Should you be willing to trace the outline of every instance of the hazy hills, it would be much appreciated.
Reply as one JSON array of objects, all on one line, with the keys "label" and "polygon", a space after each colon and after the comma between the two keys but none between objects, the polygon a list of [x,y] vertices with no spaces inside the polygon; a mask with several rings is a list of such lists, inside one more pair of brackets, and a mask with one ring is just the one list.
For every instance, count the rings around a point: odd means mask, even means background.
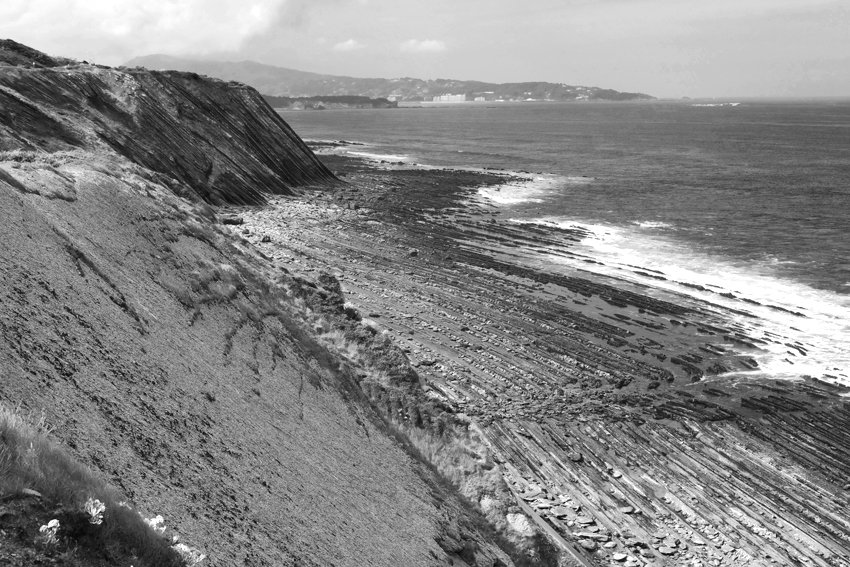
[{"label": "hazy hills", "polygon": [[426,80],[408,77],[388,79],[380,78],[360,78],[320,74],[267,65],[251,61],[234,62],[194,60],[162,55],[150,55],[135,58],[127,62],[127,67],[140,66],[158,70],[172,69],[197,73],[245,83],[268,95],[295,97],[352,95],[407,101],[431,100],[434,96],[451,95],[463,95],[469,100],[479,97],[489,100],[524,100],[528,99],[562,101],[587,100],[641,100],[654,98],[646,94],[622,92],[596,87],[576,86],[550,82],[491,83],[475,81],[444,79]]}]

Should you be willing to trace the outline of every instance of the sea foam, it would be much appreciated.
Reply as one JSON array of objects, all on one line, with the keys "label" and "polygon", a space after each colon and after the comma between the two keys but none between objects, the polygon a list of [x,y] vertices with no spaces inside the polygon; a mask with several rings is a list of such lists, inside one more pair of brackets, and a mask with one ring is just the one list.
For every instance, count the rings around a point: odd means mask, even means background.
[{"label": "sea foam", "polygon": [[[803,283],[776,276],[769,263],[738,263],[694,250],[683,243],[635,228],[603,225],[556,217],[544,217],[536,219],[510,219],[515,222],[577,230],[586,234],[579,245],[570,250],[580,258],[554,254],[545,257],[552,265],[568,266],[648,287],[650,294],[668,298],[670,293],[695,300],[709,310],[742,328],[751,336],[768,340],[764,353],[755,356],[761,370],[750,373],[795,380],[807,375],[850,386],[850,352],[845,346],[850,343],[850,297],[832,292],[816,289]],[[583,262],[580,257],[590,257],[600,264]],[[794,345],[802,347],[805,357]]]},{"label": "sea foam", "polygon": [[491,203],[499,205],[511,205],[525,203],[541,203],[545,201],[545,197],[558,194],[560,189],[569,184],[584,184],[593,182],[592,178],[584,177],[568,177],[550,174],[538,174],[531,176],[521,172],[502,172],[509,180],[502,184],[482,187],[478,189],[478,196]]}]

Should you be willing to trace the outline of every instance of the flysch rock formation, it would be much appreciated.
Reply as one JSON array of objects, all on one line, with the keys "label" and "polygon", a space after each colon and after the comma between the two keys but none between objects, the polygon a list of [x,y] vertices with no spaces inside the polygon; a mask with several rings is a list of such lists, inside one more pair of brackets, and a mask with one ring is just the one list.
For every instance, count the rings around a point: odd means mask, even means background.
[{"label": "flysch rock formation", "polygon": [[[533,255],[570,254],[580,234],[501,221],[497,210],[475,200],[475,183],[501,184],[505,179],[462,172],[375,165],[328,155],[324,159],[348,184],[302,199],[275,200],[270,207],[242,211],[245,236],[265,253],[271,264],[294,271],[333,270],[351,309],[360,312],[367,324],[404,347],[433,401],[475,422],[518,510],[502,510],[510,532],[530,534],[538,529],[557,544],[567,565],[663,565],[692,566],[809,565],[843,567],[850,565],[850,401],[847,389],[814,379],[778,380],[745,374],[762,344],[782,337],[756,335],[735,323],[742,313],[725,313],[714,305],[669,293],[665,298],[612,277],[596,276],[588,271],[554,272]],[[483,509],[497,509],[493,501],[505,493],[481,494],[476,485],[492,470],[467,468],[456,480]],[[424,421],[421,408],[407,408],[382,391],[370,395],[403,425]]]},{"label": "flysch rock formation", "polygon": [[[261,204],[267,194],[290,194],[295,186],[330,181],[332,175],[254,89],[241,84],[204,78],[192,73],[147,71],[140,69],[124,70],[29,55],[23,46],[7,40],[0,47],[0,65],[5,63],[0,90],[0,103],[5,111],[0,115],[0,150],[54,151],[77,149],[96,151],[109,149],[146,168],[164,175],[166,180],[189,186],[199,197],[213,204]],[[30,65],[8,65],[28,56],[32,59]]]},{"label": "flysch rock formation", "polygon": [[[207,555],[203,566],[513,565],[511,559],[494,543],[485,522],[394,433],[371,407],[357,383],[364,373],[311,338],[305,285],[285,272],[272,269],[262,255],[220,221],[208,203],[262,203],[272,194],[289,194],[302,185],[333,182],[332,176],[253,89],[185,74],[119,70],[49,58],[9,41],[0,43],[0,366],[0,402],[44,414],[54,437],[78,459],[128,496],[131,505],[147,518],[161,514],[172,531]],[[32,554],[32,535],[2,530],[12,511],[4,508],[0,517],[0,563],[17,566],[57,560]],[[31,518],[34,532],[50,518]]]}]

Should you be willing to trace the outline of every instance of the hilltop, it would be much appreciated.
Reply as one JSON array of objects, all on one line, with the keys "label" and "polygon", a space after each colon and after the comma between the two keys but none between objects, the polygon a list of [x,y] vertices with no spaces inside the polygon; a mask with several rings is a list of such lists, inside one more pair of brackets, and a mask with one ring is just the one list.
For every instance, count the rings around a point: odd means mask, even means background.
[{"label": "hilltop", "polygon": [[149,55],[133,58],[125,64],[129,67],[137,66],[162,70],[171,69],[196,72],[200,74],[246,83],[266,95],[293,97],[334,96],[354,95],[402,101],[422,101],[445,95],[462,95],[469,100],[480,97],[484,100],[524,100],[528,99],[560,101],[595,100],[623,101],[653,99],[648,94],[621,92],[610,89],[543,82],[492,83],[479,81],[442,79],[426,80],[408,77],[387,79],[379,78],[360,78],[320,74],[267,65],[252,61],[235,62],[196,60],[163,55]]}]

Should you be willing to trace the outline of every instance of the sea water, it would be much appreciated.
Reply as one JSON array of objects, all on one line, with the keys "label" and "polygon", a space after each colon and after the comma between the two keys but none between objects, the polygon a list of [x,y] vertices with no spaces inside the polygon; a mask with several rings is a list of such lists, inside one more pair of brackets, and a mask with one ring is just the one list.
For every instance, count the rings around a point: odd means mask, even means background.
[{"label": "sea water", "polygon": [[[652,101],[643,103],[503,103],[392,109],[284,113],[284,118],[306,139],[342,139],[364,143],[347,150],[363,157],[453,167],[493,168],[524,172],[530,181],[481,190],[480,197],[502,209],[502,217],[520,223],[581,227],[588,233],[578,250],[601,262],[593,265],[596,271],[694,297],[757,316],[759,330],[806,346],[808,356],[802,361],[778,351],[761,361],[766,372],[790,377],[808,374],[850,384],[850,101],[823,102],[731,101],[739,104]],[[553,267],[569,261],[553,256]]]}]

